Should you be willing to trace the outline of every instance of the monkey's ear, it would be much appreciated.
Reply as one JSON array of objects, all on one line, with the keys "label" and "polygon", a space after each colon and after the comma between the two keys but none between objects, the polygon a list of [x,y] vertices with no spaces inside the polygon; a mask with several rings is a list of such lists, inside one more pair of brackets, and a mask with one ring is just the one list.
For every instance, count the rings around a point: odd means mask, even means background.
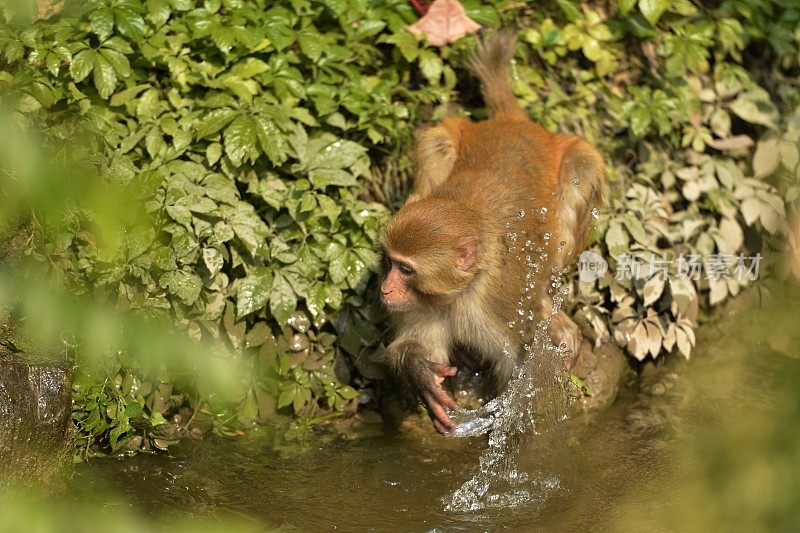
[{"label": "monkey's ear", "polygon": [[460,238],[456,246],[456,264],[457,268],[463,271],[467,271],[473,267],[477,259],[477,246],[473,238],[464,237]]}]

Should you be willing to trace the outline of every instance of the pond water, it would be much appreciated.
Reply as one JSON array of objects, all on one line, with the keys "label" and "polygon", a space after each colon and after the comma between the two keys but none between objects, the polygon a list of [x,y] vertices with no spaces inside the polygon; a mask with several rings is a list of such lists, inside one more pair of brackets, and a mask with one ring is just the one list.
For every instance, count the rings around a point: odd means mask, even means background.
[{"label": "pond water", "polygon": [[517,473],[525,482],[526,496],[504,506],[469,512],[445,511],[445,507],[456,490],[469,479],[485,448],[486,438],[447,439],[421,429],[392,434],[363,430],[351,436],[326,430],[302,447],[275,449],[269,428],[238,439],[214,437],[181,446],[172,456],[143,456],[122,460],[95,461],[79,470],[78,480],[119,493],[144,515],[168,520],[187,513],[223,521],[232,517],[258,528],[281,528],[301,530],[385,531],[582,530],[799,530],[800,526],[800,337],[796,312],[746,311],[747,320],[735,316],[705,329],[692,361],[647,367],[639,380],[627,386],[611,409],[591,417],[577,416],[549,431],[523,441],[514,460]]}]

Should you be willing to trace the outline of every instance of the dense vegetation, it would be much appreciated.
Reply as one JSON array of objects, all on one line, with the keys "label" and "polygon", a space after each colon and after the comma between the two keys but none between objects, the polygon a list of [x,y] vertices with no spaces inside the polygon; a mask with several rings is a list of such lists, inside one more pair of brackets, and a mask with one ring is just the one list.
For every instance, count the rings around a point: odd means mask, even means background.
[{"label": "dense vegetation", "polygon": [[[250,370],[224,403],[169,372],[140,368],[121,351],[116,362],[99,367],[80,364],[85,337],[72,344],[78,370],[74,416],[88,454],[168,445],[177,435],[165,422],[184,428],[201,411],[216,414],[216,428],[223,431],[283,412],[308,419],[353,409],[374,397],[381,370],[375,363],[385,332],[371,282],[377,261],[376,241],[383,223],[404,195],[410,166],[407,154],[415,127],[450,113],[482,114],[475,84],[462,67],[475,38],[436,49],[404,28],[418,17],[406,0],[255,0],[90,0],[68,3],[49,20],[38,20],[29,3],[4,3],[0,20],[0,90],[16,127],[36,132],[57,162],[95,177],[66,205],[45,215],[13,182],[24,170],[3,163],[3,233],[77,294],[98,294],[131,316],[168,317],[189,335],[238,354]],[[703,6],[684,0],[514,2],[465,0],[468,15],[487,28],[515,25],[521,42],[513,69],[515,90],[533,118],[549,128],[582,134],[607,154],[611,181],[607,204],[598,217],[591,248],[610,262],[610,273],[595,282],[574,282],[573,307],[598,343],[613,337],[634,358],[659,357],[675,349],[689,358],[700,311],[715,306],[751,282],[747,277],[705,274],[720,261],[733,273],[739,257],[761,254],[760,277],[781,270],[770,251],[783,246],[788,208],[793,216],[798,192],[800,121],[800,6],[792,0],[728,0]],[[91,194],[108,189],[125,191],[119,211],[134,211],[113,236],[100,229]],[[679,256],[707,263],[700,277],[672,275],[668,281],[649,268],[650,256],[675,266]],[[620,275],[623,254],[637,254],[644,265],[640,277]]]}]

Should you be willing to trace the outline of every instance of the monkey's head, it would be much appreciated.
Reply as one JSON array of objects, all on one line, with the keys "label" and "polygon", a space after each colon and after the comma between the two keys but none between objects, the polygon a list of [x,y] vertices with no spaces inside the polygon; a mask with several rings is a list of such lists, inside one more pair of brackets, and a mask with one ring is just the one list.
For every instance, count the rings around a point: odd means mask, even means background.
[{"label": "monkey's head", "polygon": [[407,311],[424,307],[436,307],[449,304],[455,297],[469,286],[482,267],[483,247],[480,230],[481,225],[480,216],[475,212],[452,200],[428,197],[421,199],[412,199],[403,206],[387,227],[382,239],[385,275],[381,288],[383,300],[390,311]]}]

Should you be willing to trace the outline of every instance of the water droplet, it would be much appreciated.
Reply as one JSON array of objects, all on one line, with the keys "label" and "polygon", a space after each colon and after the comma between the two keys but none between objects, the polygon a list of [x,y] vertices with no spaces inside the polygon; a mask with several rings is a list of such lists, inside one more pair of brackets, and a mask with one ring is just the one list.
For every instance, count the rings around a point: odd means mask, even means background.
[{"label": "water droplet", "polygon": [[525,211],[521,209],[521,210],[518,211],[517,215],[519,218],[523,218],[525,215]]},{"label": "water droplet", "polygon": [[598,208],[594,208],[591,212],[592,217],[596,219],[599,218],[600,213]]}]

